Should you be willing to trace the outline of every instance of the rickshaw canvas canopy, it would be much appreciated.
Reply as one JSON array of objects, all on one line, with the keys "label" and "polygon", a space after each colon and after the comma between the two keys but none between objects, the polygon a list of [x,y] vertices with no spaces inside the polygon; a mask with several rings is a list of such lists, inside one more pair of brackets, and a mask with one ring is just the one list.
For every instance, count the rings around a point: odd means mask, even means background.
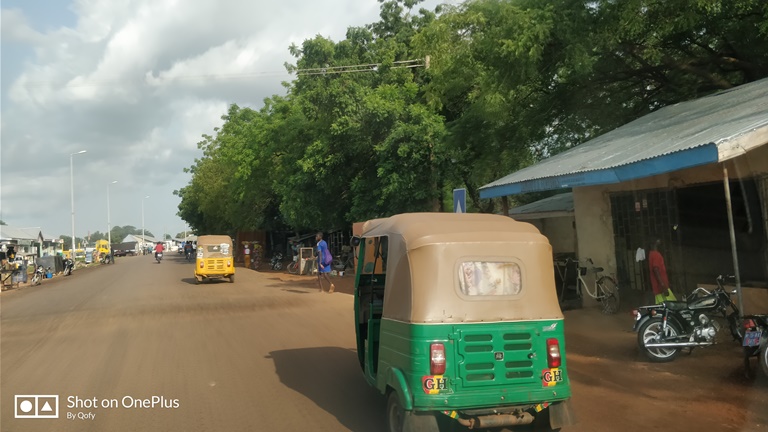
[{"label": "rickshaw canvas canopy", "polygon": [[[456,323],[545,320],[562,318],[555,289],[552,250],[548,240],[531,224],[516,221],[506,216],[485,214],[427,213],[411,213],[367,221],[363,228],[362,238],[387,237],[388,241],[384,302],[382,318],[415,323]],[[459,278],[459,266],[473,262],[494,263],[513,263],[520,267],[520,292],[515,295],[491,296],[468,296],[461,292]]]},{"label": "rickshaw canvas canopy", "polygon": [[[233,252],[232,248],[233,242],[229,236],[223,235],[207,235],[203,236],[199,236],[197,242],[198,251],[202,251],[203,257],[206,258],[211,258],[232,256]],[[222,245],[227,245],[227,253],[222,253],[225,251],[220,251],[212,252],[208,250],[208,246],[220,246]]]}]

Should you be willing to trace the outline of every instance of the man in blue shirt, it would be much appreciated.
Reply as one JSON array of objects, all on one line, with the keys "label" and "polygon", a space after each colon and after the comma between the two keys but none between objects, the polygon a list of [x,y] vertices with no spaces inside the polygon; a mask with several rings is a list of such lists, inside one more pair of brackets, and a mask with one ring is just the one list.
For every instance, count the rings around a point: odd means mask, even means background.
[{"label": "man in blue shirt", "polygon": [[320,292],[324,292],[321,277],[323,277],[330,284],[328,293],[333,293],[335,289],[334,285],[331,281],[329,275],[331,269],[332,261],[330,252],[329,252],[327,243],[323,239],[323,235],[321,231],[316,234],[317,248],[318,280],[318,283]]}]

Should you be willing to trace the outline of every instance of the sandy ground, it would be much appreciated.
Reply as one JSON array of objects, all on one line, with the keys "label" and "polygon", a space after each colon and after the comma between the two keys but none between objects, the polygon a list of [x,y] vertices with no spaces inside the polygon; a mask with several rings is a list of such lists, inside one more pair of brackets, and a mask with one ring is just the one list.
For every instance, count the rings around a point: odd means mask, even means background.
[{"label": "sandy ground", "polygon": [[[127,257],[110,266],[76,272],[73,276],[46,281],[42,286],[2,292],[0,301],[0,431],[383,431],[385,400],[363,380],[355,355],[351,289],[354,277],[334,278],[337,294],[319,294],[316,278],[238,269],[236,283],[194,284],[191,264],[171,254],[160,266],[149,257]],[[695,351],[667,364],[650,364],[638,353],[630,315],[605,316],[589,309],[566,312],[566,350],[578,424],[569,431],[645,431],[652,429],[671,431],[768,431],[768,381],[744,379],[739,347],[733,342]],[[59,419],[14,419],[17,395],[59,395]],[[73,397],[119,403],[118,408],[70,408],[67,402]],[[178,408],[124,406],[123,401],[150,399],[155,396]],[[80,420],[77,415],[95,417]]]}]

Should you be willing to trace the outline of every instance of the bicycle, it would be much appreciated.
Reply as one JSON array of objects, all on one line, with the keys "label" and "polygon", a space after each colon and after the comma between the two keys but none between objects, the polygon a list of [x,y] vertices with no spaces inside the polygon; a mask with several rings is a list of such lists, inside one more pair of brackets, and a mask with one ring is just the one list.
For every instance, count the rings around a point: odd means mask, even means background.
[{"label": "bicycle", "polygon": [[343,255],[342,259],[337,258],[333,260],[332,264],[332,268],[338,271],[345,271],[349,268],[354,268],[354,259],[353,254],[349,253],[344,256]]},{"label": "bicycle", "polygon": [[294,255],[293,257],[293,261],[286,266],[286,269],[289,274],[298,274],[300,269],[298,255]]},{"label": "bicycle", "polygon": [[[602,312],[605,314],[614,314],[618,312],[620,302],[618,285],[615,279],[608,275],[601,275],[605,268],[595,266],[592,260],[588,258],[586,261],[591,267],[581,266],[579,261],[568,259],[567,262],[576,262],[578,266],[576,289],[579,298],[583,298],[582,285],[589,296],[595,299],[602,304]],[[594,274],[595,282],[592,291],[583,277],[588,273]]]}]

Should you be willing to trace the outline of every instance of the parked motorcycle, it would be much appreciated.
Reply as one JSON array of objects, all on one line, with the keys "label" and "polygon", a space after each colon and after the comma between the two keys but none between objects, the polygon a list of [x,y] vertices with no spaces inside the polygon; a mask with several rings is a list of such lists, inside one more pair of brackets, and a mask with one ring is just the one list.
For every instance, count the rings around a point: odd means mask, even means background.
[{"label": "parked motorcycle", "polygon": [[[41,282],[45,277],[45,272],[42,265],[38,265],[32,278],[31,283],[34,286],[39,285]],[[47,271],[50,272],[50,267],[48,267]]]},{"label": "parked motorcycle", "polygon": [[717,279],[717,287],[711,292],[699,287],[683,301],[667,301],[657,305],[643,306],[633,312],[636,321],[633,329],[638,333],[638,346],[652,362],[666,362],[674,360],[683,348],[691,349],[713,345],[717,334],[721,329],[720,318],[724,319],[734,340],[742,341],[743,329],[739,322],[739,310],[723,286],[725,277],[721,275]]},{"label": "parked motorcycle", "polygon": [[75,266],[75,264],[73,260],[68,258],[64,260],[63,265],[64,267],[63,272],[64,276],[68,276],[72,274],[74,270]]},{"label": "parked motorcycle", "polygon": [[282,254],[278,252],[273,255],[270,261],[270,268],[273,270],[281,270],[282,268],[282,262],[283,256]]},{"label": "parked motorcycle", "polygon": [[743,317],[743,327],[745,331],[743,342],[745,372],[748,377],[753,376],[752,369],[750,366],[750,357],[757,357],[759,365],[766,377],[768,377],[768,315],[761,314],[759,315],[751,315]]},{"label": "parked motorcycle", "polygon": [[158,264],[160,264],[163,257],[163,253],[161,252],[156,252],[155,255],[156,260]]}]

